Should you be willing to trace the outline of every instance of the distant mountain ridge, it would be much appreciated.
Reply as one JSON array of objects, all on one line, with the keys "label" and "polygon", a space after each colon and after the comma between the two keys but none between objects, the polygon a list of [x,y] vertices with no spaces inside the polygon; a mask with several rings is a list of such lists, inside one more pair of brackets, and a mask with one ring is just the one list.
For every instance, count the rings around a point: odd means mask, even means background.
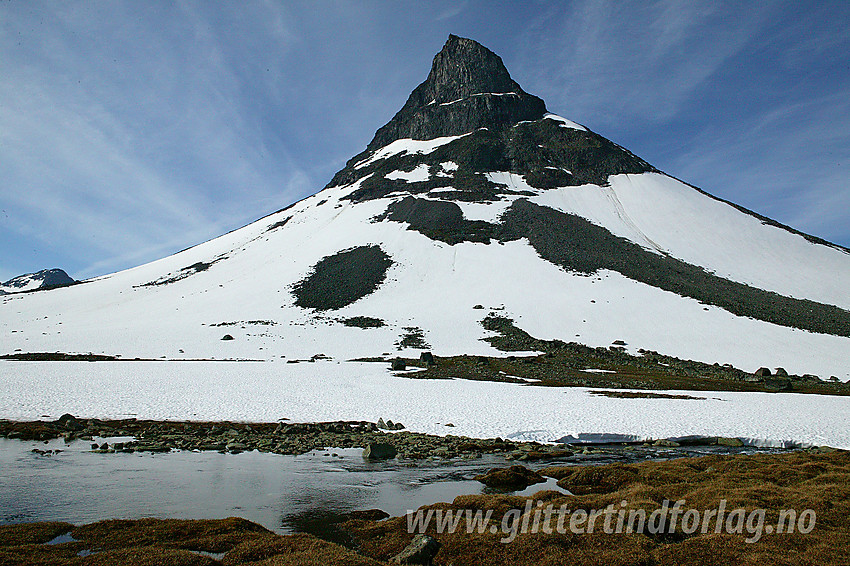
[{"label": "distant mountain ridge", "polygon": [[62,287],[73,284],[77,282],[61,269],[55,268],[51,269],[47,269],[32,273],[20,275],[0,284],[0,294],[8,294],[42,289]]}]

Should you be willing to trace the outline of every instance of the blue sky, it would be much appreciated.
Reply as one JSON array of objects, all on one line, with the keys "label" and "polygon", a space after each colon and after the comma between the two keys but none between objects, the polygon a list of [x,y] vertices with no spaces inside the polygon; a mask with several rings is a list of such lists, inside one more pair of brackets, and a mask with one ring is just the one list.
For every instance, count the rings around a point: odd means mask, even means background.
[{"label": "blue sky", "polygon": [[545,99],[549,110],[580,122],[680,179],[807,232],[850,247],[850,2],[545,2],[524,4],[480,2],[125,2],[9,0],[0,4],[0,278],[56,266],[81,279],[148,262],[237,228],[320,189],[403,104],[411,90],[426,77],[432,59],[450,32],[475,39],[499,54],[522,88]]}]

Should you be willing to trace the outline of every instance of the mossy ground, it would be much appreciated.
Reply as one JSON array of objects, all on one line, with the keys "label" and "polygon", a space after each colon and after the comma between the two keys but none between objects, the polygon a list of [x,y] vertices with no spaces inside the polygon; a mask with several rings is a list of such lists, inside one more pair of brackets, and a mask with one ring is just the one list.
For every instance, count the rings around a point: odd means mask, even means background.
[{"label": "mossy ground", "polygon": [[[301,566],[337,564],[347,566],[370,566],[378,563],[343,547],[305,534],[286,536],[276,535],[261,526],[239,518],[233,517],[221,520],[163,520],[159,519],[123,520],[109,520],[76,527],[66,523],[42,523],[0,526],[0,566],[62,566],[69,565],[92,566],[142,566],[285,565]],[[73,541],[47,545],[48,541],[61,534],[69,534]]]},{"label": "mossy ground", "polygon": [[[815,510],[817,519],[815,529],[807,534],[765,534],[756,543],[746,543],[747,534],[684,533],[680,530],[669,536],[634,534],[608,534],[598,531],[588,534],[520,534],[511,543],[501,543],[502,533],[466,534],[465,517],[454,534],[428,532],[443,544],[434,563],[453,566],[600,564],[639,566],[679,564],[719,565],[845,565],[850,547],[850,453],[817,454],[798,452],[780,455],[712,456],[625,465],[545,468],[540,473],[560,478],[559,485],[577,493],[573,496],[551,491],[539,492],[529,499],[553,504],[556,509],[565,504],[569,509],[600,510],[627,500],[629,509],[643,509],[647,515],[662,505],[663,500],[687,500],[684,509],[716,509],[724,498],[728,509],[766,509],[765,525],[776,524],[781,509]],[[355,535],[363,554],[384,561],[405,547],[414,536],[408,532],[406,516],[380,522],[351,520],[345,527]],[[493,509],[497,518],[511,509],[524,509],[528,498],[499,494],[460,496],[451,503],[442,503],[423,508],[462,510]]]}]

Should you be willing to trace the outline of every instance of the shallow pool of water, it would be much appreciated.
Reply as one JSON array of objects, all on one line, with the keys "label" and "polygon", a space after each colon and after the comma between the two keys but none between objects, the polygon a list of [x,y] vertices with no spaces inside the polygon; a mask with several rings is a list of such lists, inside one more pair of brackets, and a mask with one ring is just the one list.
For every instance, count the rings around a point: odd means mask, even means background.
[{"label": "shallow pool of water", "polygon": [[[507,464],[501,456],[488,456],[475,460],[404,462],[366,462],[360,449],[335,449],[294,456],[254,452],[223,454],[215,452],[130,453],[102,454],[90,452],[90,443],[79,441],[66,445],[61,439],[45,443],[0,439],[0,523],[56,520],[79,524],[110,518],[221,518],[238,515],[280,533],[309,530],[311,522],[322,522],[327,515],[365,509],[380,509],[394,516],[439,501],[452,501],[457,495],[483,493],[484,486],[472,478],[490,468]],[[534,493],[542,489],[558,489],[553,479],[520,493]],[[62,451],[48,456],[32,452],[33,448]]]}]

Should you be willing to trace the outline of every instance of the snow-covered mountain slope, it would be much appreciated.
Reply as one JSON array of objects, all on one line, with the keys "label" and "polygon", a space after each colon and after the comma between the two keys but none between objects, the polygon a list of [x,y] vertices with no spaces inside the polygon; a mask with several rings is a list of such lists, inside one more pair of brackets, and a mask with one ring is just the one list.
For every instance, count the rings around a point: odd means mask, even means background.
[{"label": "snow-covered mountain slope", "polygon": [[61,269],[47,269],[32,273],[26,274],[15,277],[3,283],[0,283],[0,294],[16,293],[70,285],[76,282]]},{"label": "snow-covered mountain slope", "polygon": [[[666,175],[624,149],[580,125],[547,112],[544,103],[512,82],[499,58],[476,43],[452,36],[435,61],[429,78],[414,91],[404,108],[319,193],[234,232],[153,263],[50,292],[5,296],[0,299],[1,354],[21,352],[92,352],[131,358],[296,360],[323,354],[338,360],[386,355],[415,355],[424,347],[438,354],[501,354],[481,338],[492,335],[480,322],[493,310],[533,336],[603,347],[622,339],[633,353],[640,348],[688,359],[731,364],[745,370],[781,366],[793,373],[850,378],[850,253],[749,214]],[[250,363],[233,371],[250,372]]]}]

